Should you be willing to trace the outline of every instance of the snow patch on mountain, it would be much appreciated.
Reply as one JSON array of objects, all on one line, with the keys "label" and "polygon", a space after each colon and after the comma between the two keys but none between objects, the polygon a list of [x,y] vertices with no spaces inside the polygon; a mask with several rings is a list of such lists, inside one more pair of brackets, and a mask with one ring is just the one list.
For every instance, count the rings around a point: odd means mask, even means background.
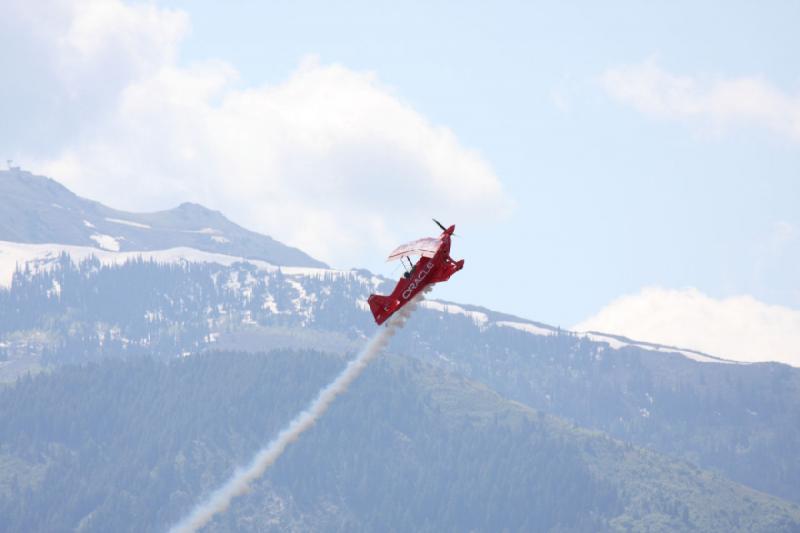
[{"label": "snow patch on mountain", "polygon": [[273,295],[269,294],[265,298],[262,304],[262,308],[268,310],[274,314],[278,314],[279,310],[278,309],[277,304]]},{"label": "snow patch on mountain", "polygon": [[220,230],[208,227],[197,230],[183,230],[184,233],[191,233],[207,235],[219,235],[223,233]]},{"label": "snow patch on mountain", "polygon": [[314,304],[317,302],[317,295],[314,293],[308,293],[305,289],[302,284],[295,280],[287,279],[287,283],[294,288],[297,293],[297,297],[292,300],[296,312],[304,317],[308,321],[313,315]]},{"label": "snow patch on mountain", "polygon": [[627,343],[620,340],[612,336],[609,336],[597,333],[586,333],[576,332],[580,336],[586,338],[595,342],[604,343],[608,344],[609,348],[616,350],[626,347],[631,345],[631,343]]},{"label": "snow patch on mountain", "polygon": [[472,320],[477,326],[483,326],[487,324],[489,320],[488,314],[476,311],[470,311],[458,305],[432,300],[425,300],[421,302],[420,306],[428,309],[450,314],[459,314],[464,315]]},{"label": "snow patch on mountain", "polygon": [[96,242],[101,249],[118,252],[120,249],[120,245],[118,240],[108,235],[100,234],[94,234],[89,237]]},{"label": "snow patch on mountain", "polygon": [[555,330],[549,329],[535,325],[536,324],[508,321],[498,321],[494,323],[495,326],[504,327],[515,329],[536,335],[550,336],[558,334]]},{"label": "snow patch on mountain", "polygon": [[[321,278],[326,276],[337,277],[357,276],[356,271],[337,270],[309,267],[290,267],[273,265],[265,261],[203,251],[187,247],[179,247],[162,250],[119,252],[117,240],[109,237],[117,243],[117,250],[109,247],[101,249],[85,246],[54,244],[35,244],[0,241],[0,287],[10,287],[13,274],[17,267],[23,268],[27,264],[32,271],[47,269],[55,265],[60,255],[65,252],[75,264],[94,256],[104,265],[122,265],[129,261],[140,259],[163,264],[192,262],[203,263],[212,263],[227,267],[237,263],[246,263],[268,272],[279,271],[285,275]],[[114,246],[109,242],[105,242],[109,246]]]},{"label": "snow patch on mountain", "polygon": [[144,229],[152,229],[152,227],[146,224],[144,224],[127,220],[112,218],[105,218],[106,221],[110,222],[129,226]]},{"label": "snow patch on mountain", "polygon": [[700,362],[709,363],[736,364],[748,364],[746,363],[723,359],[706,354],[697,351],[639,341],[623,340],[617,336],[595,332],[576,332],[580,336],[595,342],[606,343],[612,349],[617,350],[627,347],[634,347],[645,350],[663,353],[670,353],[679,354],[689,359]]}]

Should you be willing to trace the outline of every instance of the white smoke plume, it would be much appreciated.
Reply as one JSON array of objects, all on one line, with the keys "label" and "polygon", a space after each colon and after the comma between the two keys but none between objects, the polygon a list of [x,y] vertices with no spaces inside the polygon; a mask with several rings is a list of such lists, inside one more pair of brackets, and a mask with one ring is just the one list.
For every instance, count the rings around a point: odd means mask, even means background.
[{"label": "white smoke plume", "polygon": [[288,445],[297,439],[303,432],[311,427],[326,411],[336,397],[347,390],[349,386],[384,348],[392,337],[405,323],[426,293],[433,289],[429,286],[389,320],[387,327],[380,329],[368,342],[362,350],[330,384],[323,388],[307,408],[299,414],[265,447],[258,452],[246,468],[237,470],[227,482],[216,490],[187,516],[170,529],[170,533],[192,533],[203,527],[217,514],[226,511],[233,498],[246,492],[252,482],[259,478],[282,454]]}]

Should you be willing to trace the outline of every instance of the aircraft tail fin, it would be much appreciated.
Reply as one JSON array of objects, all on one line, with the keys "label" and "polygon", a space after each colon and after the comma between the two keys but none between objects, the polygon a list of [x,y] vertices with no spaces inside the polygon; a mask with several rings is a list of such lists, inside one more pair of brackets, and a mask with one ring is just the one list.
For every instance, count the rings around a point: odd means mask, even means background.
[{"label": "aircraft tail fin", "polygon": [[389,317],[396,307],[396,302],[392,297],[375,294],[371,294],[367,300],[373,315],[377,324],[380,325]]}]

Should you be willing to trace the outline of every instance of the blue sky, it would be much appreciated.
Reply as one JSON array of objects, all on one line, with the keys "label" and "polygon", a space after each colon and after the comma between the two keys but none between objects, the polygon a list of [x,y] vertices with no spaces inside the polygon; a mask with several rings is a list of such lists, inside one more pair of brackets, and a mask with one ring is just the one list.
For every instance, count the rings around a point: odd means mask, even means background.
[{"label": "blue sky", "polygon": [[[12,154],[85,194],[120,208],[154,210],[192,199],[221,210],[238,222],[305,249],[336,267],[365,267],[385,275],[393,272],[380,258],[395,242],[435,233],[429,215],[459,226],[453,255],[467,259],[464,272],[437,290],[437,297],[476,304],[565,327],[618,328],[614,332],[719,351],[731,346],[705,342],[708,330],[739,331],[741,322],[763,321],[761,335],[783,319],[791,331],[800,321],[800,75],[798,64],[800,5],[795,2],[606,2],[602,3],[462,2],[257,2],[165,1],[141,3],[50,1],[49,33],[68,37],[48,40],[29,27],[7,33],[21,52],[0,56],[6,65],[21,65],[20,56],[52,58],[52,74],[20,72],[29,87],[38,79],[62,88],[67,105],[45,116],[48,133],[28,127],[32,110],[46,108],[40,99],[5,109],[26,142],[9,142]],[[662,318],[650,330],[638,323],[631,297]],[[692,316],[701,304],[709,324],[680,324],[674,316]],[[771,332],[788,340],[782,350],[800,355],[800,338]],[[12,3],[20,20],[36,20],[22,2]],[[85,109],[81,119],[60,109]],[[132,192],[123,187],[134,179],[141,185]],[[54,135],[56,121],[70,134]]]},{"label": "blue sky", "polygon": [[233,2],[223,11],[216,2],[170,2],[192,14],[192,31],[180,53],[186,63],[218,56],[236,65],[244,84],[279,83],[307,53],[355,69],[375,72],[397,95],[434,122],[451,127],[464,145],[483,154],[518,205],[510,217],[478,228],[467,220],[456,221],[466,239],[456,244],[469,261],[465,279],[439,291],[452,299],[478,302],[550,322],[572,325],[619,295],[653,284],[671,287],[695,286],[719,297],[751,292],[767,302],[800,307],[792,272],[774,272],[775,280],[758,278],[759,249],[771,238],[777,223],[800,223],[800,152],[797,142],[759,127],[730,128],[720,132],[708,131],[703,124],[655,120],[611,99],[598,80],[607,69],[653,59],[663,68],[681,75],[719,78],[760,77],[788,92],[798,94],[800,75],[795,58],[800,46],[800,6],[794,2],[774,3],[621,2],[601,3],[464,2],[405,3],[351,2],[345,4]]}]

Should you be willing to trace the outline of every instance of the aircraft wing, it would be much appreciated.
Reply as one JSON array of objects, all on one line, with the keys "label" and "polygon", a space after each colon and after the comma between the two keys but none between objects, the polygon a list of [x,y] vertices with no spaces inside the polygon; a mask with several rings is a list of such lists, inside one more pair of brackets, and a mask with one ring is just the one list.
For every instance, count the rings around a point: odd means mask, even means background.
[{"label": "aircraft wing", "polygon": [[435,255],[442,243],[441,238],[423,238],[400,246],[393,251],[391,253],[387,259],[387,261],[392,261],[397,260],[404,256],[408,256],[419,255],[423,257],[432,257]]}]

